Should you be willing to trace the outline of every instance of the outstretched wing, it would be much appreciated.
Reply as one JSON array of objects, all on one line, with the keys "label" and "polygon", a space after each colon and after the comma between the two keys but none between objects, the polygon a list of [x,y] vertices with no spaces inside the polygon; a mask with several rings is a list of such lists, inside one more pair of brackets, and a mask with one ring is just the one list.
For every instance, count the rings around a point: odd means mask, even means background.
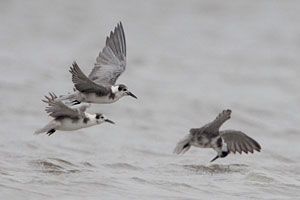
[{"label": "outstretched wing", "polygon": [[218,115],[215,119],[215,120],[211,122],[206,125],[205,124],[205,128],[206,132],[215,133],[216,133],[220,130],[218,129],[223,125],[221,124],[225,123],[229,118],[230,120],[231,114],[232,111],[229,109],[225,110],[224,110],[220,113]]},{"label": "outstretched wing", "polygon": [[89,79],[99,84],[106,85],[114,85],[119,76],[125,71],[126,65],[126,43],[124,31],[123,27],[120,21],[113,31],[110,32],[110,36],[106,38],[106,45],[100,53],[96,60],[95,66],[89,75]]},{"label": "outstretched wing", "polygon": [[109,93],[109,89],[108,89],[105,87],[97,84],[91,80],[83,73],[75,61],[72,65],[71,69],[70,67],[70,72],[72,75],[72,80],[74,84],[75,88],[81,92],[88,93],[96,93],[100,96],[105,95]]},{"label": "outstretched wing", "polygon": [[77,108],[72,108],[66,105],[53,93],[49,93],[49,96],[45,96],[45,100],[41,100],[44,102],[48,104],[48,105],[45,110],[49,115],[50,116],[54,118],[63,117],[77,118],[83,116],[88,104],[81,104],[83,105]]},{"label": "outstretched wing", "polygon": [[261,147],[258,142],[248,136],[244,133],[240,131],[230,130],[226,130],[224,131],[220,131],[221,138],[222,138],[227,145],[228,150],[233,153],[238,152],[241,154],[243,152],[247,153],[249,152],[253,153],[255,149],[258,153],[261,149]]}]

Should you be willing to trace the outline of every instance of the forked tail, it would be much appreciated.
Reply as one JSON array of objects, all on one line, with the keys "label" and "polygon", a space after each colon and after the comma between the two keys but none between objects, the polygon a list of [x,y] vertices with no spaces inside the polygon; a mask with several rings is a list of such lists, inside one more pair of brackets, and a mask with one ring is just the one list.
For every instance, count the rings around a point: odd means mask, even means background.
[{"label": "forked tail", "polygon": [[183,154],[190,149],[191,145],[190,143],[192,138],[192,135],[190,134],[188,135],[183,139],[177,143],[177,145],[174,150],[173,153],[178,154]]}]

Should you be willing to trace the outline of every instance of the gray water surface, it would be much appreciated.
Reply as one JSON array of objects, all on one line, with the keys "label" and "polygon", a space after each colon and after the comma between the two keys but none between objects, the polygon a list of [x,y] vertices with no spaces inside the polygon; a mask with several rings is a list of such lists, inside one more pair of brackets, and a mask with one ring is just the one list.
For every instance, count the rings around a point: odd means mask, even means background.
[{"label": "gray water surface", "polygon": [[[0,113],[0,199],[193,199],[300,199],[300,149],[299,145],[300,123],[300,80],[300,3],[295,1],[97,1],[0,1],[0,90],[1,94]],[[85,73],[89,73],[99,52],[104,46],[105,38],[120,19],[123,23],[127,39],[128,57],[127,69],[117,82],[126,84],[139,99],[126,97],[111,105],[93,105],[89,112],[101,112],[117,123],[116,125],[106,124],[68,133],[58,132],[49,137],[45,135],[33,136],[34,130],[44,125],[50,120],[44,111],[44,105],[40,100],[49,90],[61,95],[72,90],[71,77],[68,68],[75,59]],[[213,163],[208,163],[216,154],[213,150],[193,148],[183,156],[172,155],[172,151],[178,141],[193,127],[199,127],[215,118],[220,111],[228,108],[233,109],[232,118],[222,127],[242,130],[261,144],[262,152],[249,155],[230,155]]]}]

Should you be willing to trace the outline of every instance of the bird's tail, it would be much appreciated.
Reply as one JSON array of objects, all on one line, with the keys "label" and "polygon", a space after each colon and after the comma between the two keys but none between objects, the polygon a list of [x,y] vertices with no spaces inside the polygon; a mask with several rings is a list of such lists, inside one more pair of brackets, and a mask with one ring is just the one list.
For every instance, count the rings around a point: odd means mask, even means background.
[{"label": "bird's tail", "polygon": [[188,135],[183,139],[177,143],[177,145],[174,150],[173,153],[178,154],[183,154],[190,149],[191,145],[190,143],[192,138],[192,135],[190,134]]},{"label": "bird's tail", "polygon": [[57,125],[58,124],[53,121],[50,122],[45,126],[44,127],[39,129],[34,132],[34,134],[39,134],[50,131],[50,130],[55,129],[56,129]]}]

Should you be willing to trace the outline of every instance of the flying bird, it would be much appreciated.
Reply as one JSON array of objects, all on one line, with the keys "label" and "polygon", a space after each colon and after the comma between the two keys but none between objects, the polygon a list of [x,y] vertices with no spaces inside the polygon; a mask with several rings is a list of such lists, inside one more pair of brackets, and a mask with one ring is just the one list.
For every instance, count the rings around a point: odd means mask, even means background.
[{"label": "flying bird", "polygon": [[84,111],[91,105],[87,103],[83,103],[70,107],[65,104],[53,93],[49,93],[49,96],[45,96],[45,100],[41,100],[48,104],[45,110],[53,119],[44,127],[35,131],[35,134],[45,133],[44,132],[50,136],[57,130],[66,131],[71,131],[96,125],[100,124],[104,122],[108,122],[114,124],[114,122],[106,118],[101,113],[91,114]]},{"label": "flying bird", "polygon": [[65,95],[59,98],[63,100],[72,100],[76,104],[83,102],[103,104],[111,103],[115,102],[124,96],[130,96],[134,98],[138,98],[134,94],[129,91],[126,85],[122,84],[116,84],[118,77],[125,71],[126,65],[126,43],[124,31],[123,27],[121,22],[115,27],[114,31],[110,31],[110,36],[106,38],[106,44],[96,59],[96,62],[94,67],[88,76],[84,74],[76,62],[73,63],[70,69],[70,73],[72,74],[72,81],[76,89],[75,94]]},{"label": "flying bird", "polygon": [[245,151],[246,155],[249,152],[253,153],[255,149],[260,153],[261,147],[258,142],[248,136],[244,133],[240,131],[234,130],[225,130],[221,131],[219,130],[223,123],[230,119],[231,115],[231,110],[227,109],[229,110],[225,110],[218,115],[215,120],[207,124],[200,128],[194,128],[190,129],[189,133],[184,139],[179,142],[173,152],[177,154],[182,154],[189,150],[191,146],[203,148],[212,148],[217,152],[217,156],[210,161],[212,162],[219,158],[225,158],[230,152],[234,153],[239,152],[240,154]]}]

